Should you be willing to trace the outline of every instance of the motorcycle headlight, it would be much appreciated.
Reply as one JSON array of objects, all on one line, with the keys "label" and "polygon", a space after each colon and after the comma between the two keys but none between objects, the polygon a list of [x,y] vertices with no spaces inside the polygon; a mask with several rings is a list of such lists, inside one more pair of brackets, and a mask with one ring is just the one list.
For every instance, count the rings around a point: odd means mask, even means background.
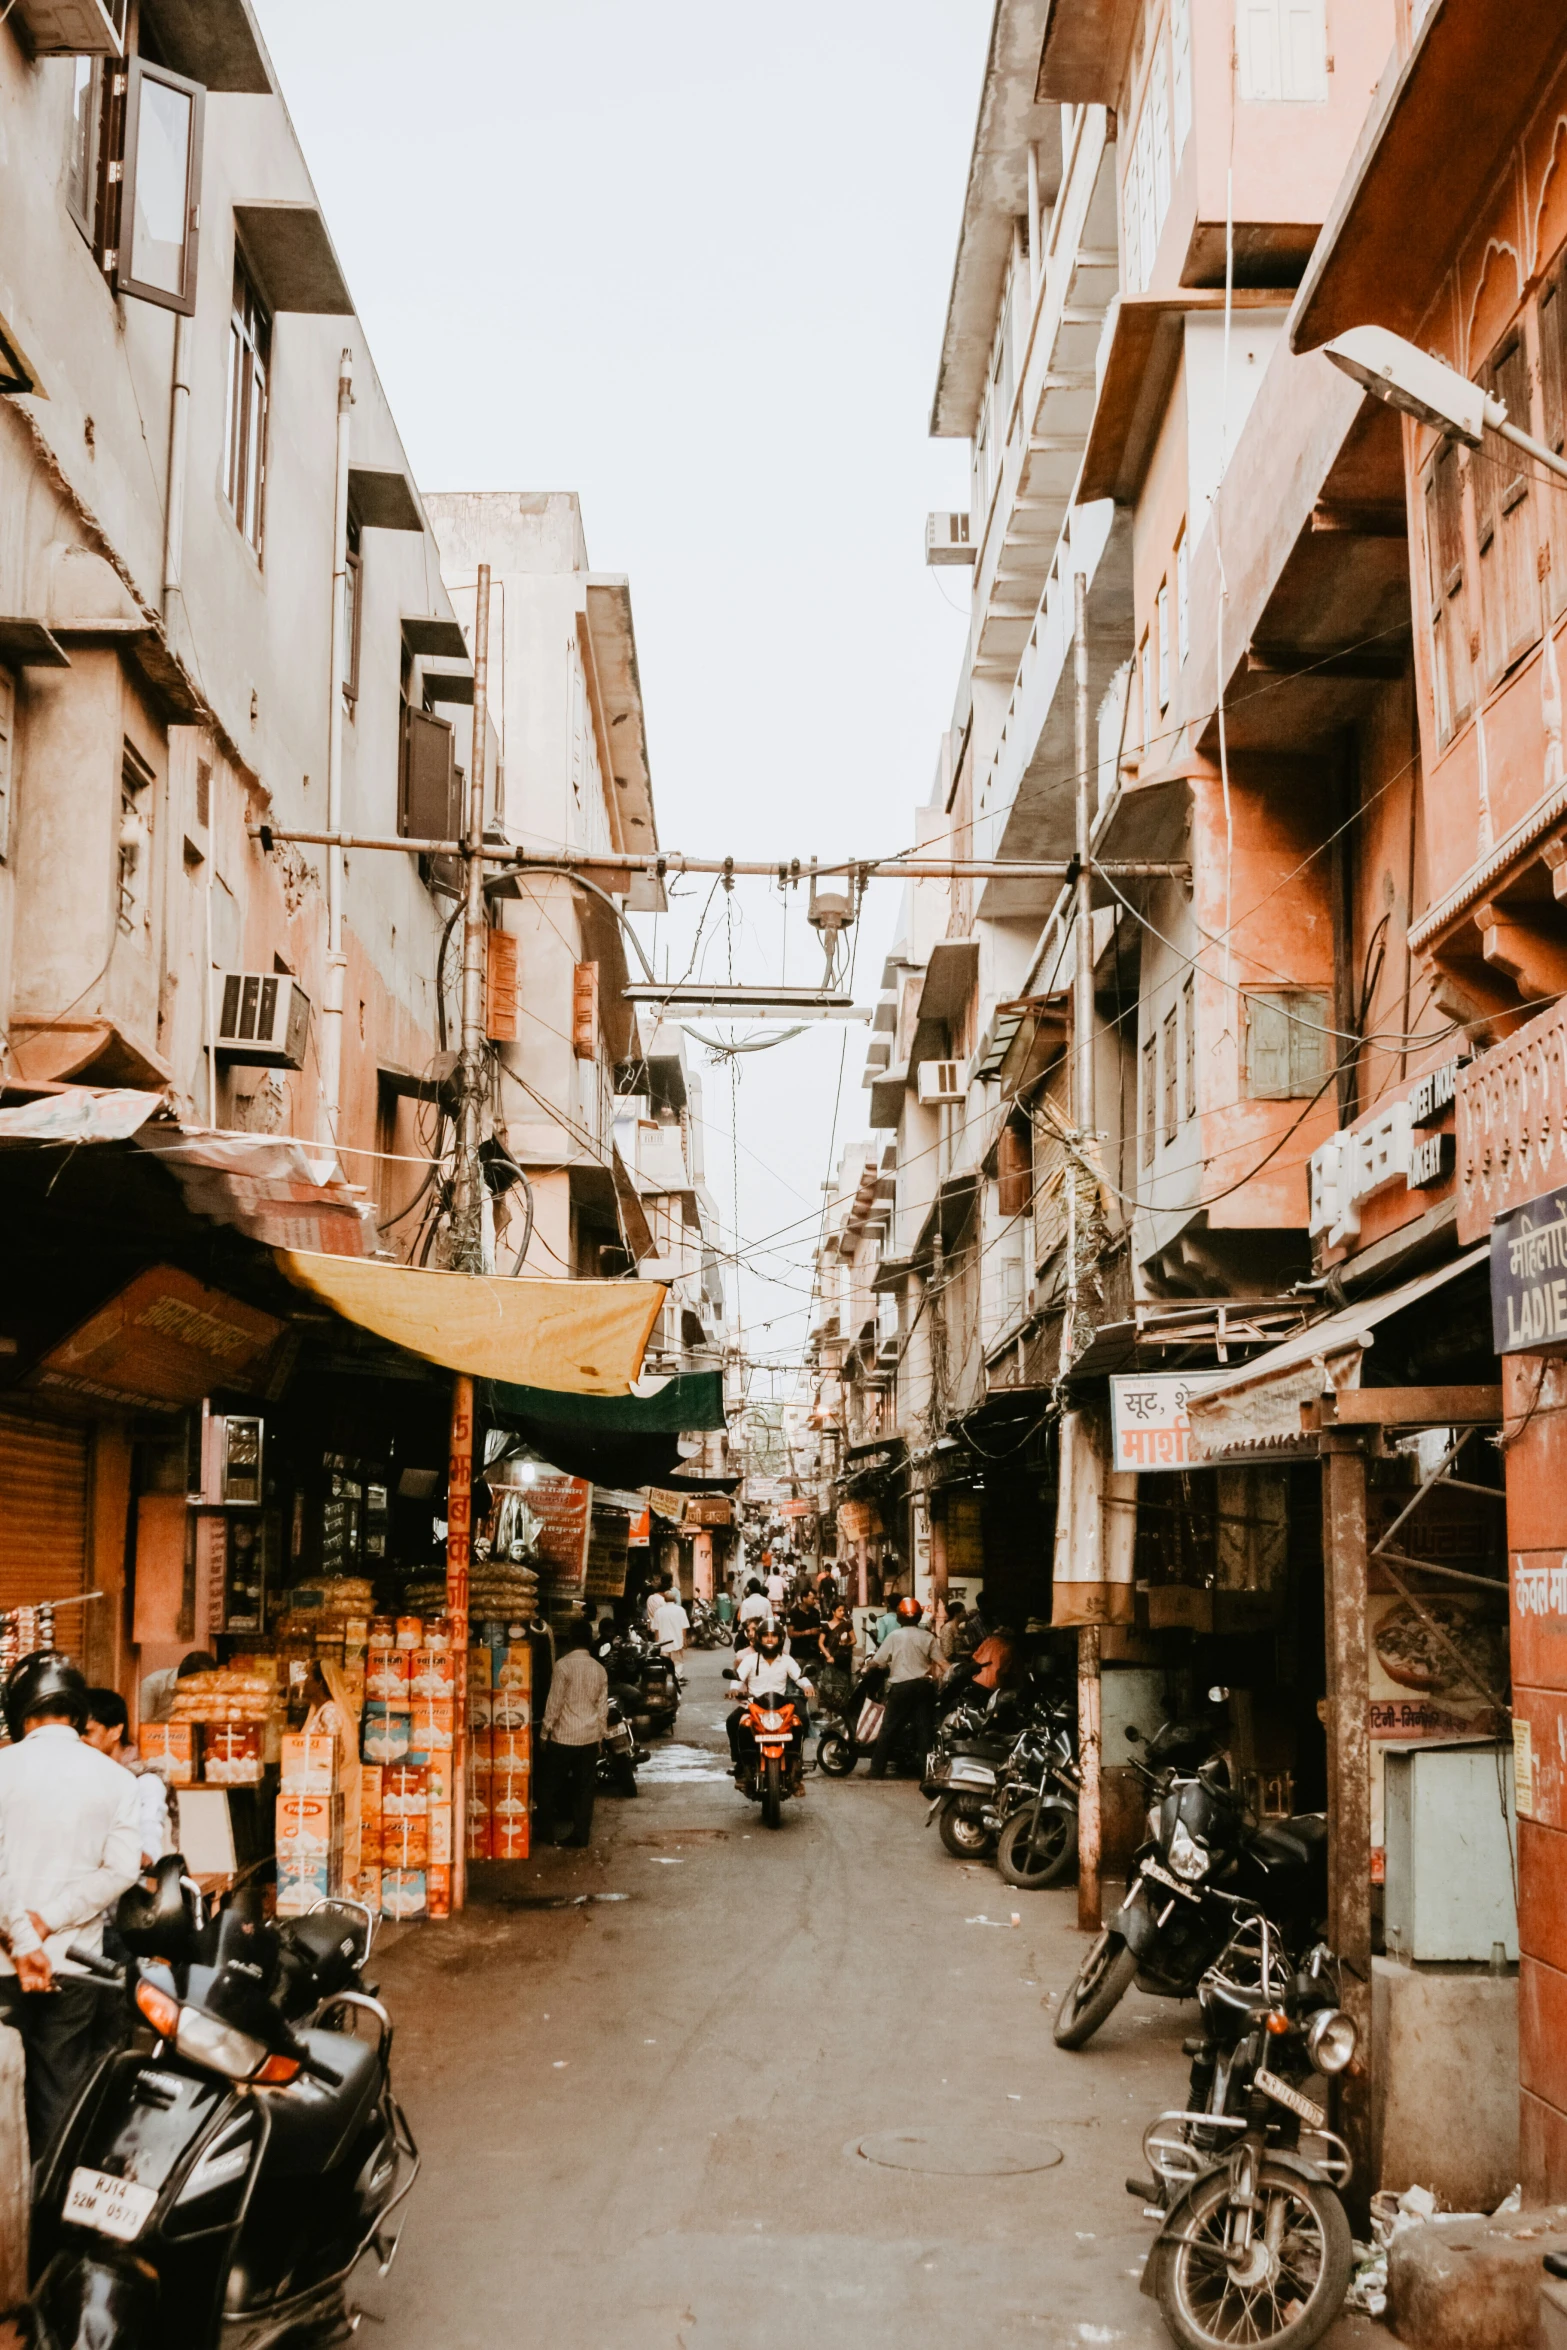
[{"label": "motorcycle headlight", "polygon": [[784,1718],[782,1713],[774,1711],[763,1711],[761,1715],[762,1728],[770,1732],[777,1732],[782,1730],[784,1726]]},{"label": "motorcycle headlight", "polygon": [[1207,1873],[1210,1863],[1209,1851],[1201,1841],[1193,1837],[1183,1822],[1177,1819],[1168,1845],[1167,1856],[1169,1866],[1175,1875],[1187,1882],[1197,1882]]},{"label": "motorcycle headlight", "polygon": [[1349,2065],[1355,2054],[1358,2036],[1355,2022],[1342,2010],[1321,2010],[1313,2018],[1306,2032],[1307,2049],[1313,2066],[1325,2075],[1337,2075]]},{"label": "motorcycle headlight", "polygon": [[181,2007],[175,2041],[178,2052],[188,2060],[237,2080],[249,2080],[258,2073],[269,2057],[265,2043],[194,2007]]}]

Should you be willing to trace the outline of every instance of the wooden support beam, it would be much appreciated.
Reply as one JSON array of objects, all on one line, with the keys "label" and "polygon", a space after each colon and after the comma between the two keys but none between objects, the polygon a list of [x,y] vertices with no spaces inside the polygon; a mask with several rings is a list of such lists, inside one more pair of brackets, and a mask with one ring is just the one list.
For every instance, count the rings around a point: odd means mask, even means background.
[{"label": "wooden support beam", "polygon": [[1371,2134],[1372,2040],[1371,1845],[1367,1527],[1367,1472],[1363,1436],[1329,1429],[1322,1436],[1327,1691],[1325,1705],[1329,1836],[1328,1941],[1342,1964],[1342,2004],[1358,2026],[1359,2054],[1356,2072],[1342,2077],[1339,2124],[1354,2159],[1355,2178],[1346,2200],[1356,2225],[1363,2227],[1373,2179]]},{"label": "wooden support beam", "polygon": [[1325,1395],[1301,1406],[1302,1428],[1307,1433],[1329,1427],[1500,1425],[1503,1416],[1501,1386],[1352,1388]]}]

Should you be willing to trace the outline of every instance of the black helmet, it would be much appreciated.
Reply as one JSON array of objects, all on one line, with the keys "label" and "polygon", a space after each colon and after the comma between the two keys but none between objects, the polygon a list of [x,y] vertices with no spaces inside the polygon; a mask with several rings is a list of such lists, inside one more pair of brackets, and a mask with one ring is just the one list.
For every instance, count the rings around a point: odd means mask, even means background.
[{"label": "black helmet", "polygon": [[11,1741],[20,1742],[28,1717],[44,1712],[65,1716],[80,1733],[86,1724],[88,1709],[88,1686],[83,1675],[64,1653],[53,1650],[39,1650],[20,1660],[7,1676],[3,1690],[3,1706]]},{"label": "black helmet", "polygon": [[781,1629],[774,1624],[765,1624],[759,1637],[758,1646],[762,1653],[775,1656],[783,1653],[784,1637]]}]

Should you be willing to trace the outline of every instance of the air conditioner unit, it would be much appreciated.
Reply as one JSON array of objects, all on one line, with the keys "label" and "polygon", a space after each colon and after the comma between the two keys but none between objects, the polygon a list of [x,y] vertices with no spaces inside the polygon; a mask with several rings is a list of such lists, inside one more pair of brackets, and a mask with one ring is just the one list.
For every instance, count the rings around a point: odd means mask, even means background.
[{"label": "air conditioner unit", "polygon": [[123,6],[110,8],[102,0],[16,0],[16,21],[25,29],[31,48],[36,56],[81,55],[119,58],[123,53],[123,40],[116,18],[124,15]]},{"label": "air conditioner unit", "polygon": [[962,1102],[966,1096],[964,1063],[952,1060],[928,1060],[921,1063],[918,1072],[918,1100],[925,1105]]},{"label": "air conditioner unit", "polygon": [[311,1001],[297,981],[290,974],[231,972],[224,975],[215,1051],[220,1059],[234,1063],[300,1070],[303,1065],[310,1023]]},{"label": "air conditioner unit", "polygon": [[969,514],[965,512],[930,512],[926,519],[925,559],[927,566],[973,565],[977,551],[972,541]]}]

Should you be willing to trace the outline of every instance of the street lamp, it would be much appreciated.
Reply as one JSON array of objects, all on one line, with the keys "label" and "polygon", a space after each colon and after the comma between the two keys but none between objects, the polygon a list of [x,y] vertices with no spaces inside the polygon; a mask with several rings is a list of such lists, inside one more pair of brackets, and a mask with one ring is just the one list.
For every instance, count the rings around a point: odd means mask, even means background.
[{"label": "street lamp", "polygon": [[1488,428],[1558,476],[1567,479],[1567,461],[1509,421],[1504,404],[1462,375],[1385,328],[1368,325],[1355,328],[1325,345],[1327,358],[1370,392],[1394,408],[1476,448]]}]

